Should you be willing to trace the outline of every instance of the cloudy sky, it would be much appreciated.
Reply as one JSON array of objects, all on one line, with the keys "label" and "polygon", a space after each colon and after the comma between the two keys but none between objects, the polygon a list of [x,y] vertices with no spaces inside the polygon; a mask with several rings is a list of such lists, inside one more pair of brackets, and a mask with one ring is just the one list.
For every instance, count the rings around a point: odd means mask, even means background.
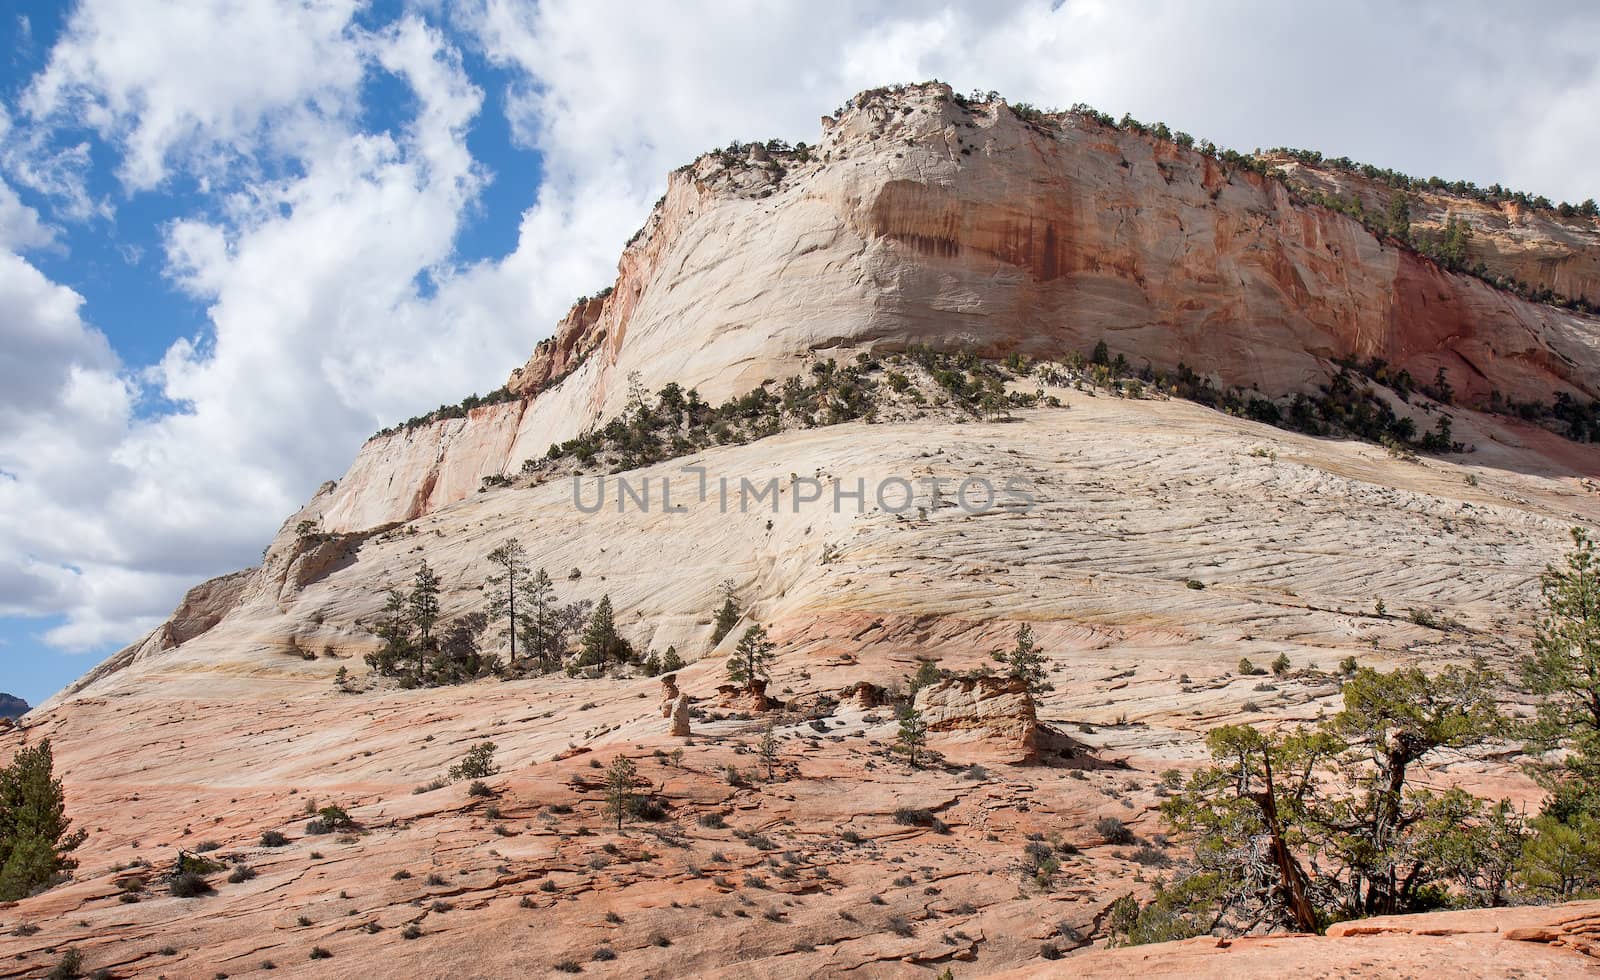
[{"label": "cloudy sky", "polygon": [[352,2],[348,0],[11,0],[0,21],[0,688],[37,702],[161,620],[190,584],[253,563],[281,521],[324,480],[338,477],[364,438],[381,426],[500,383],[577,295],[607,284],[618,252],[661,192],[669,169],[731,139],[816,139],[818,117],[864,87],[933,77],[1047,107],[1080,102],[1169,124],[1233,148],[1301,145],[1422,174],[1495,182],[1574,201],[1597,195],[1600,7],[1542,3],[1537,18],[1494,4],[1301,3],[1086,0],[858,4],[820,0],[657,4],[508,0]]}]

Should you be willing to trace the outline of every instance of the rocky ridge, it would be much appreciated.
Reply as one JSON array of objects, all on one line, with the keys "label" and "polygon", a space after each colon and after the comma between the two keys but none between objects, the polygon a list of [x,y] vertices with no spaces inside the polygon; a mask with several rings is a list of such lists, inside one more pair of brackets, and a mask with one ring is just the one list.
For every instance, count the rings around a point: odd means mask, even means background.
[{"label": "rocky ridge", "polygon": [[[811,354],[903,349],[914,344],[970,349],[987,356],[1061,357],[1105,341],[1113,351],[1170,371],[1182,363],[1219,383],[1278,397],[1313,390],[1335,371],[1334,359],[1380,360],[1425,382],[1444,369],[1463,404],[1482,406],[1492,395],[1546,404],[1562,392],[1586,403],[1600,394],[1600,319],[1522,300],[1374,234],[1349,215],[1301,202],[1286,183],[1175,143],[1068,112],[1043,124],[1014,114],[1003,100],[971,104],[935,83],[863,94],[836,116],[824,117],[821,141],[803,152],[714,151],[670,176],[667,193],[622,255],[613,287],[579,302],[506,384],[512,400],[375,438],[364,446],[323,512],[327,531],[351,531],[417,517],[474,493],[486,478],[513,476],[550,447],[623,410],[633,381],[651,393],[671,380],[715,402],[800,372]],[[1600,255],[1593,219],[1472,210],[1474,256],[1534,284],[1588,293]],[[1290,162],[1296,179],[1380,198],[1352,175]],[[1431,199],[1418,208],[1420,227],[1449,209]]]}]

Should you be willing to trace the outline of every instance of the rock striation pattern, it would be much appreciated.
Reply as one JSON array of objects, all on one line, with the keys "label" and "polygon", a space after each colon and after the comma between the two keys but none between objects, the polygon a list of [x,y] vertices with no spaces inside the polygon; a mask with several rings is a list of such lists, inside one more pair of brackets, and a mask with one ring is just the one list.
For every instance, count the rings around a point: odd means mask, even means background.
[{"label": "rock striation pattern", "polygon": [[[1068,114],[1043,125],[1020,118],[1002,101],[966,103],[940,83],[863,94],[837,116],[824,117],[821,140],[806,152],[755,159],[713,152],[672,174],[665,196],[623,254],[610,292],[578,303],[507,384],[525,397],[367,442],[323,509],[326,531],[352,531],[415,518],[476,492],[485,477],[517,474],[525,461],[623,409],[633,378],[649,392],[675,381],[714,402],[799,372],[808,353],[900,349],[916,344],[968,348],[990,355],[1061,356],[1105,340],[1112,352],[1169,370],[1181,363],[1219,382],[1277,396],[1317,389],[1339,357],[1379,358],[1423,381],[1445,370],[1460,398],[1470,403],[1497,393],[1522,401],[1548,402],[1561,392],[1586,400],[1600,396],[1600,319],[1524,301],[1373,234],[1348,215],[1298,202],[1283,183],[1171,143]],[[1475,216],[1474,253],[1534,284],[1591,292],[1600,251],[1595,221],[1500,213]],[[1333,189],[1360,179],[1326,169],[1312,176]]]}]

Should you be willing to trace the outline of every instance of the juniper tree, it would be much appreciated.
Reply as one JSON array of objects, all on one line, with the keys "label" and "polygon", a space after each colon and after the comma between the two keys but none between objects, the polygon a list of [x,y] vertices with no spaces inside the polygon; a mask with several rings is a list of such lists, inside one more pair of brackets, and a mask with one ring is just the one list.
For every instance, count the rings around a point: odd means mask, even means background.
[{"label": "juniper tree", "polygon": [[753,692],[758,682],[768,679],[774,645],[767,637],[765,629],[758,623],[746,629],[727,663],[728,677],[736,683],[744,685]]},{"label": "juniper tree", "polygon": [[69,831],[71,821],[65,814],[65,796],[61,780],[54,775],[52,745],[48,737],[37,745],[20,747],[9,765],[0,770],[0,901],[16,901],[51,883],[57,874],[77,867],[77,862],[68,856],[86,837],[85,830]]},{"label": "juniper tree", "polygon": [[[1467,834],[1489,835],[1499,816],[1460,790],[1438,793],[1413,787],[1416,764],[1441,748],[1460,749],[1483,743],[1504,729],[1493,692],[1498,680],[1480,662],[1430,676],[1415,668],[1384,674],[1361,668],[1345,687],[1343,711],[1319,724],[1273,734],[1242,725],[1214,729],[1207,737],[1213,763],[1192,776],[1182,793],[1162,804],[1163,815],[1176,832],[1193,844],[1192,866],[1140,913],[1139,931],[1150,935],[1247,931],[1259,924],[1314,932],[1331,919],[1411,911],[1430,906],[1445,886],[1470,889],[1480,868],[1460,857],[1474,843]],[[1516,836],[1502,834],[1500,847]],[[1169,930],[1165,919],[1180,920]]]},{"label": "juniper tree", "polygon": [[497,570],[484,580],[492,618],[504,619],[505,625],[502,631],[509,638],[510,646],[509,664],[514,667],[517,659],[517,642],[522,623],[518,610],[518,601],[525,589],[529,571],[525,550],[516,538],[511,538],[489,553],[487,559]]},{"label": "juniper tree", "polygon": [[1006,665],[1006,676],[1023,681],[1030,697],[1054,689],[1047,681],[1046,663],[1041,649],[1034,641],[1031,627],[1025,623],[1018,627],[1015,646],[1011,650],[995,654],[995,660]]},{"label": "juniper tree", "polygon": [[494,742],[485,740],[469,749],[460,763],[450,769],[449,773],[451,780],[482,779],[487,778],[499,772],[499,767],[493,759],[497,748]]}]

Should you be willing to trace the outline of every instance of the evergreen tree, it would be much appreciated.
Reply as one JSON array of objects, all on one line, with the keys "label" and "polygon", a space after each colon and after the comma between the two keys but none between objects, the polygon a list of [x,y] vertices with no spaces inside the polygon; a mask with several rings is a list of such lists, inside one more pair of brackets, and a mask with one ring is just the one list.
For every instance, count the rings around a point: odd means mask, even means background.
[{"label": "evergreen tree", "polygon": [[498,747],[492,741],[484,740],[467,751],[460,763],[450,769],[449,773],[451,780],[485,779],[501,771],[493,758]]},{"label": "evergreen tree", "polygon": [[0,901],[16,901],[51,883],[58,873],[76,868],[78,862],[66,856],[80,845],[87,835],[82,829],[68,833],[71,822],[66,816],[63,784],[53,773],[53,754],[49,738],[35,746],[19,748],[9,765],[0,771]]},{"label": "evergreen tree", "polygon": [[1409,242],[1411,221],[1410,204],[1409,196],[1404,191],[1393,193],[1388,203],[1385,222],[1388,232],[1394,237],[1405,242]]},{"label": "evergreen tree", "polygon": [[753,692],[758,681],[769,678],[770,662],[773,657],[774,644],[768,640],[766,632],[761,625],[755,624],[746,629],[727,663],[728,677],[736,683],[743,684]]},{"label": "evergreen tree", "polygon": [[517,539],[511,538],[488,554],[487,559],[496,568],[495,572],[486,578],[485,583],[491,617],[504,620],[503,634],[509,637],[510,645],[509,664],[514,667],[517,659],[517,640],[523,622],[518,611],[518,601],[526,587],[528,568],[525,551]]},{"label": "evergreen tree", "polygon": [[1540,579],[1547,614],[1536,627],[1533,652],[1520,663],[1523,685],[1540,698],[1536,720],[1529,728],[1533,749],[1544,750],[1560,747],[1566,750],[1560,762],[1535,764],[1534,776],[1550,794],[1542,813],[1533,823],[1535,835],[1527,846],[1521,879],[1535,892],[1560,900],[1600,889],[1600,847],[1592,846],[1600,826],[1600,562],[1586,530],[1572,528],[1573,549],[1559,566],[1548,567]]},{"label": "evergreen tree", "polygon": [[1541,588],[1548,615],[1537,626],[1533,653],[1522,661],[1520,670],[1525,686],[1540,699],[1538,736],[1544,744],[1553,744],[1564,735],[1583,732],[1600,735],[1600,568],[1591,539],[1583,528],[1574,528],[1570,531],[1574,546],[1560,567],[1548,567],[1541,577]]},{"label": "evergreen tree", "polygon": [[732,579],[724,579],[718,586],[718,590],[724,597],[724,602],[715,615],[712,642],[713,646],[721,642],[736,625],[742,612],[736,597],[736,588]]},{"label": "evergreen tree", "polygon": [[368,655],[367,662],[377,672],[384,675],[393,675],[412,655],[412,632],[406,595],[396,588],[389,588],[386,594],[386,600],[375,632],[383,641],[383,645],[377,653]]},{"label": "evergreen tree", "polygon": [[563,618],[557,606],[553,581],[542,566],[534,572],[523,587],[523,599],[524,611],[519,625],[525,655],[532,658],[541,671],[548,672],[558,666],[565,651],[567,632],[563,627]]},{"label": "evergreen tree", "polygon": [[523,643],[525,653],[533,657],[543,672],[560,668],[572,636],[586,632],[594,604],[586,599],[563,605],[557,603],[554,588],[547,574],[540,568],[530,580],[526,592]]},{"label": "evergreen tree", "polygon": [[1465,220],[1452,216],[1447,221],[1439,252],[1440,258],[1444,265],[1452,269],[1460,269],[1465,267],[1468,258],[1467,249],[1471,239],[1471,229]]},{"label": "evergreen tree", "polygon": [[758,754],[766,768],[769,783],[774,779],[775,768],[779,760],[779,744],[773,726],[769,725],[758,744]]},{"label": "evergreen tree", "polygon": [[1009,651],[995,654],[995,660],[1006,665],[1006,676],[1023,681],[1030,696],[1036,697],[1041,693],[1054,689],[1047,681],[1046,661],[1040,647],[1034,642],[1031,627],[1025,623],[1018,627],[1016,645]]},{"label": "evergreen tree", "polygon": [[613,662],[627,659],[628,647],[616,631],[612,604],[608,594],[603,596],[590,618],[582,639],[581,665],[605,667]]},{"label": "evergreen tree", "polygon": [[1207,737],[1213,763],[1192,777],[1183,792],[1162,805],[1170,826],[1194,844],[1193,864],[1139,916],[1139,931],[1150,934],[1248,931],[1259,923],[1311,932],[1336,919],[1420,910],[1437,904],[1444,888],[1502,890],[1509,854],[1496,877],[1483,861],[1462,857],[1491,839],[1503,850],[1522,838],[1504,810],[1485,812],[1482,802],[1457,789],[1439,793],[1412,786],[1415,764],[1440,749],[1478,746],[1503,731],[1504,723],[1492,694],[1498,679],[1480,663],[1430,676],[1415,668],[1382,674],[1363,667],[1344,688],[1344,710],[1321,724],[1271,734],[1243,725],[1215,729]]},{"label": "evergreen tree", "polygon": [[614,816],[619,832],[622,828],[624,819],[633,812],[636,805],[636,796],[633,789],[637,766],[628,757],[619,755],[613,761],[606,774],[605,787],[605,808],[608,814]]},{"label": "evergreen tree", "polygon": [[424,681],[426,657],[433,651],[435,644],[433,631],[441,615],[440,597],[441,581],[424,560],[414,578],[413,586],[407,597],[406,604],[410,624],[416,631],[415,651],[417,659],[417,676],[419,684]]},{"label": "evergreen tree", "polygon": [[914,700],[918,692],[923,688],[938,682],[943,678],[943,673],[934,660],[920,660],[916,671],[907,678],[908,696]]},{"label": "evergreen tree", "polygon": [[714,646],[722,641],[738,622],[740,615],[738,604],[732,596],[728,596],[716,614],[714,621],[714,627],[711,641]]},{"label": "evergreen tree", "polygon": [[926,744],[927,726],[920,712],[913,706],[907,705],[900,714],[896,742],[896,748],[907,756],[909,764],[914,768],[918,766],[918,752]]},{"label": "evergreen tree", "polygon": [[1542,897],[1559,902],[1600,894],[1600,819],[1581,812],[1565,821],[1543,816],[1534,822],[1538,832],[1524,847],[1519,879],[1529,890]]}]

